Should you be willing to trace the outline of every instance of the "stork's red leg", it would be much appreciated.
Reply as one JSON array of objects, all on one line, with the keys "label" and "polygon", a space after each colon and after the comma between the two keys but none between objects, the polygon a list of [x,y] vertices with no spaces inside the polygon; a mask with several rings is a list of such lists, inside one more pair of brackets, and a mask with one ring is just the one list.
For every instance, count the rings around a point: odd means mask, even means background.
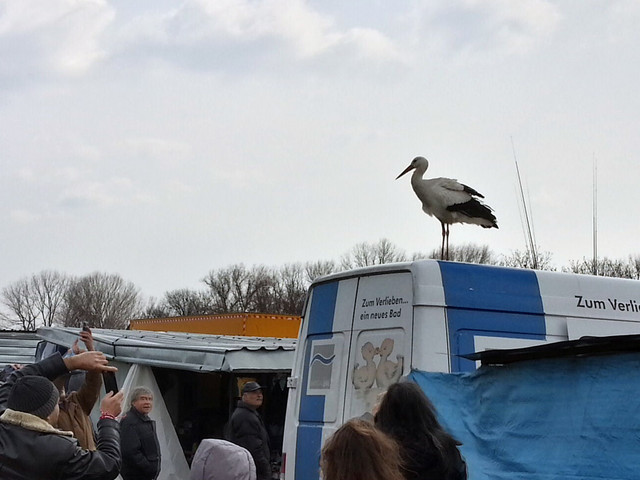
[{"label": "stork's red leg", "polygon": [[449,260],[449,239],[450,225],[448,224],[446,224],[446,260]]}]

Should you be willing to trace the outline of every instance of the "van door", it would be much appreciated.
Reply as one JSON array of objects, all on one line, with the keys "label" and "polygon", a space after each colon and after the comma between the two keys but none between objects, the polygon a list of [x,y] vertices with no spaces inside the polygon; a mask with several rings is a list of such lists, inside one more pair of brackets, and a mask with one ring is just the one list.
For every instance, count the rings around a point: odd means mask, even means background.
[{"label": "van door", "polygon": [[299,397],[295,441],[295,461],[288,459],[287,472],[295,471],[295,480],[317,480],[319,476],[319,462],[322,443],[346,420],[370,412],[379,393],[385,391],[388,385],[408,373],[411,358],[410,345],[413,293],[411,272],[399,272],[331,282],[314,286],[311,293],[309,311],[304,321],[301,343],[297,349],[304,355],[296,369],[300,373],[296,390]]},{"label": "van door", "polygon": [[319,478],[319,460],[322,443],[341,423],[343,417],[345,376],[348,358],[347,354],[351,338],[350,330],[353,320],[354,301],[357,284],[356,278],[316,285],[312,290],[308,309],[298,350],[303,355],[301,363],[295,367],[299,373],[297,393],[299,400],[297,404],[295,442],[295,460],[288,459],[287,471],[295,471],[295,479],[315,480]]},{"label": "van door", "polygon": [[411,363],[411,340],[413,316],[413,281],[411,272],[398,272],[392,273],[360,277],[355,300],[354,318],[347,370],[345,377],[346,383],[345,387],[346,395],[343,422],[355,417],[370,417],[379,395],[385,391],[389,385],[396,382],[409,372]]}]

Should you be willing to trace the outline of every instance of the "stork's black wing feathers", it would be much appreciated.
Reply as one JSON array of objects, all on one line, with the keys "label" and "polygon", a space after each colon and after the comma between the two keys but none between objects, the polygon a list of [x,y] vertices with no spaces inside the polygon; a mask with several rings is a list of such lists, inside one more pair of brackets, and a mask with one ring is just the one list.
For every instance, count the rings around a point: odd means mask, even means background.
[{"label": "stork's black wing feathers", "polygon": [[462,184],[461,184],[463,188],[463,191],[473,196],[479,197],[480,198],[484,198],[484,196],[480,193],[474,189],[466,185]]},{"label": "stork's black wing feathers", "polygon": [[497,229],[497,220],[490,207],[475,199],[472,199],[466,202],[447,206],[447,210],[461,213],[472,218],[482,218],[490,221]]}]

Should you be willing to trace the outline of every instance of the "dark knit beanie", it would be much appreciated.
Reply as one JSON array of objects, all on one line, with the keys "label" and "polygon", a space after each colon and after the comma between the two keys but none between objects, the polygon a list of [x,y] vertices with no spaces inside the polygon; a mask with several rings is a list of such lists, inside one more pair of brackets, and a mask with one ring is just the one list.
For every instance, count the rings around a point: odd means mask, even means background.
[{"label": "dark knit beanie", "polygon": [[25,376],[19,378],[13,386],[10,391],[7,403],[7,408],[17,411],[28,413],[39,417],[45,419],[54,411],[59,399],[59,394],[57,389],[50,380],[39,376]]}]

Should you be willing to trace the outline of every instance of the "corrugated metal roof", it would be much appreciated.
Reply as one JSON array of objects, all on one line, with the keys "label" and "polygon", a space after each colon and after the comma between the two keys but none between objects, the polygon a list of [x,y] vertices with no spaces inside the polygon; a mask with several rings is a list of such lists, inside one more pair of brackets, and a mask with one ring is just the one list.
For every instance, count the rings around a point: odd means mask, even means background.
[{"label": "corrugated metal roof", "polygon": [[[136,363],[168,368],[196,371],[231,371],[235,372],[250,371],[288,371],[292,369],[296,343],[295,339],[209,335],[177,332],[164,332],[128,330],[92,329],[96,349],[102,351],[108,358],[130,363]],[[68,327],[41,327],[37,332],[39,337],[52,343],[70,347],[78,336],[79,329]]]},{"label": "corrugated metal roof", "polygon": [[4,331],[0,331],[0,368],[5,365],[10,364],[27,364],[35,362],[35,357],[37,344],[42,340],[33,332]]}]

